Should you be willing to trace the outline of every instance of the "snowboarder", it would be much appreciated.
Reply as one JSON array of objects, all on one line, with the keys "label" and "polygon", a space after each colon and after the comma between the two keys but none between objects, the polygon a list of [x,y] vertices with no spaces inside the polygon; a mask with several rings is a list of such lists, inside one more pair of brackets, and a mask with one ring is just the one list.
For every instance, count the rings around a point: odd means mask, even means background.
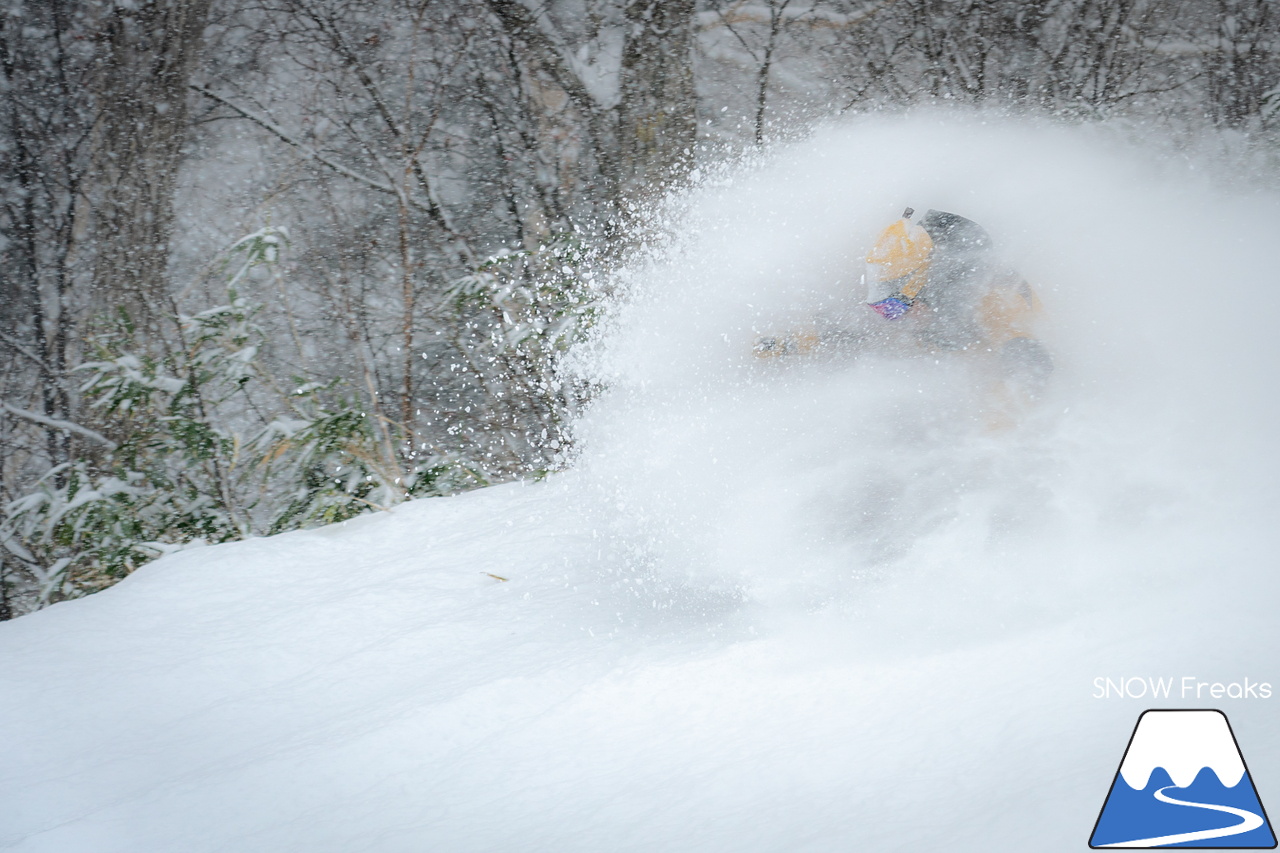
[{"label": "snowboarder", "polygon": [[1002,395],[1035,400],[1041,393],[1053,369],[1052,357],[1036,336],[1035,326],[1040,312],[1039,301],[1025,279],[1001,261],[986,230],[973,221],[953,213],[929,209],[918,221],[909,207],[900,218],[882,231],[866,258],[866,306],[872,310],[840,322],[827,317],[811,329],[779,337],[760,337],[755,346],[756,355],[767,357],[824,350],[861,352],[871,350],[936,354],[946,352],[963,353],[993,363]]},{"label": "snowboarder", "polygon": [[920,319],[916,333],[920,343],[931,351],[976,349],[996,354],[1013,371],[1027,374],[1041,385],[1053,367],[1047,349],[1036,339],[1034,327],[1040,311],[1039,301],[1025,279],[998,259],[987,231],[971,220],[955,214],[930,209],[918,222],[912,221],[913,210],[908,207],[903,216],[884,230],[867,256],[868,305],[888,322],[914,316]]}]

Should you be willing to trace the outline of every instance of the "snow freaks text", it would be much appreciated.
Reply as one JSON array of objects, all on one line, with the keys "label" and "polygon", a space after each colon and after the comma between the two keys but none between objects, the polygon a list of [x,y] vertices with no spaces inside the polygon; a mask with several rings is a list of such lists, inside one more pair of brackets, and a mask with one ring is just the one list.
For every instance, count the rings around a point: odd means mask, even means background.
[{"label": "snow freaks text", "polygon": [[1273,694],[1271,682],[1259,682],[1246,677],[1237,681],[1225,682],[1201,680],[1194,676],[1164,677],[1139,676],[1112,678],[1099,676],[1093,679],[1093,689],[1092,698],[1099,699],[1205,699],[1269,699]]}]

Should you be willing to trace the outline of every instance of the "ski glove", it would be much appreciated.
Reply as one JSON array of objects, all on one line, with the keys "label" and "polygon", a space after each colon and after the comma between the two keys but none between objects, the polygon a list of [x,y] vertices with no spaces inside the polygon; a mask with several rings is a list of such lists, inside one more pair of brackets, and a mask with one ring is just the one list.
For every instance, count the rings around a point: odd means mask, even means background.
[{"label": "ski glove", "polygon": [[889,320],[893,320],[902,317],[911,308],[911,303],[899,297],[890,297],[874,303],[869,303],[869,306],[884,318]]}]

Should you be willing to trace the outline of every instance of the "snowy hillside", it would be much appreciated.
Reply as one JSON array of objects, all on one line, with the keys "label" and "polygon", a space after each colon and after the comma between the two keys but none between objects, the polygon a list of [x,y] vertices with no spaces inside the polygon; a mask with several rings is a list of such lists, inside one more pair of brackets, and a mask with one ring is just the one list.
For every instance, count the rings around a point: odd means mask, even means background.
[{"label": "snowy hillside", "polygon": [[[0,625],[0,848],[32,853],[571,851],[1083,850],[1138,715],[1146,707],[1220,707],[1228,714],[1263,803],[1280,803],[1280,699],[1095,699],[1094,679],[1156,676],[1279,683],[1275,445],[1280,198],[1214,194],[1183,167],[1117,148],[1102,133],[919,118],[854,124],[777,153],[775,162],[733,179],[712,177],[690,202],[672,251],[631,275],[636,297],[582,364],[612,385],[579,428],[584,452],[572,470],[546,480],[415,502],[329,528],[182,552],[147,566],[113,589]],[[1048,401],[1014,430],[987,430],[965,365],[943,360],[875,358],[761,364],[750,356],[754,338],[855,302],[858,264],[874,234],[906,205],[954,210],[982,223],[1043,296],[1058,369]]]}]

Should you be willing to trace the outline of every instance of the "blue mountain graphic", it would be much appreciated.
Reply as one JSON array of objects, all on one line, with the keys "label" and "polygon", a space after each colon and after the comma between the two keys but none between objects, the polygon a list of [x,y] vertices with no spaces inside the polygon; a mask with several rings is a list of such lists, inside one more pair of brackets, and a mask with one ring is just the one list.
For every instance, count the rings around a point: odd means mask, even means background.
[{"label": "blue mountain graphic", "polygon": [[1156,798],[1155,793],[1163,789],[1166,796],[1186,802],[1230,806],[1246,810],[1264,818],[1261,826],[1248,832],[1211,839],[1199,840],[1160,846],[1198,848],[1275,848],[1276,839],[1268,822],[1250,776],[1246,773],[1235,787],[1224,786],[1211,768],[1201,768],[1191,785],[1184,788],[1174,787],[1169,773],[1162,767],[1156,767],[1142,791],[1131,788],[1121,775],[1117,774],[1090,842],[1091,848],[1137,840],[1235,826],[1241,822],[1240,817],[1227,813],[1163,802]]}]

